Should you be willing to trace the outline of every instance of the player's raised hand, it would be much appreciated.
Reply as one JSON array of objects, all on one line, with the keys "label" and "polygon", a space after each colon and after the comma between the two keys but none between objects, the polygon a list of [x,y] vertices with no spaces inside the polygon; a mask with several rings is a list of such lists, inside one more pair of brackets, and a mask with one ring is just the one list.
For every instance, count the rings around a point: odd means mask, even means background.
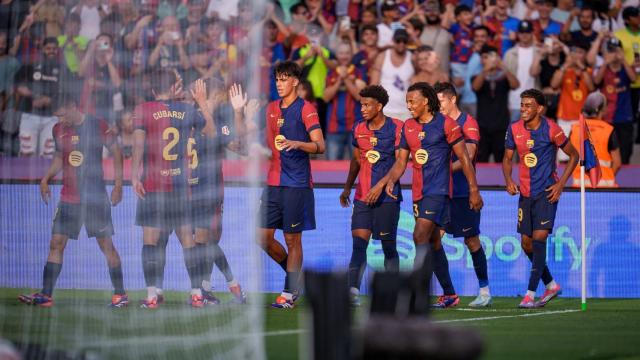
[{"label": "player's raised hand", "polygon": [[350,193],[351,193],[350,189],[344,189],[339,198],[340,199],[340,203],[343,208],[345,208],[349,207],[351,203],[350,198]]},{"label": "player's raised hand", "polygon": [[395,183],[390,181],[388,181],[386,185],[386,194],[392,198],[392,199],[397,200],[397,196],[393,194],[393,191],[395,187]]},{"label": "player's raised hand", "polygon": [[511,195],[515,195],[519,193],[519,190],[517,185],[511,180],[509,180],[506,185],[506,191]]},{"label": "player's raised hand", "polygon": [[248,100],[246,92],[244,94],[241,84],[235,83],[229,88],[229,98],[232,106],[235,112],[242,112]]},{"label": "player's raised hand", "polygon": [[111,202],[112,206],[115,206],[121,202],[122,198],[122,185],[115,185],[112,190],[111,195]]},{"label": "player's raised hand", "polygon": [[46,181],[41,181],[40,184],[40,191],[41,197],[44,203],[48,205],[48,204],[51,194],[48,184]]},{"label": "player's raised hand", "polygon": [[376,203],[385,187],[386,184],[382,184],[380,185],[376,184],[376,186],[372,187],[366,195],[365,198],[365,203],[370,206],[374,205]]},{"label": "player's raised hand", "polygon": [[194,84],[192,89],[190,91],[193,98],[200,107],[202,111],[208,111],[207,100],[208,99],[207,92],[206,84],[203,79],[197,79]]},{"label": "player's raised hand", "polygon": [[482,209],[483,205],[483,200],[478,190],[474,191],[471,191],[469,195],[469,204],[471,209],[475,211],[479,211]]},{"label": "player's raised hand", "polygon": [[142,183],[139,179],[133,178],[132,181],[132,186],[136,194],[140,199],[144,199],[146,192]]},{"label": "player's raised hand", "polygon": [[175,73],[176,80],[175,84],[173,86],[173,99],[180,99],[184,98],[183,78],[182,80],[182,78],[176,69],[173,69],[174,75]]},{"label": "player's raised hand", "polygon": [[560,182],[556,182],[556,183],[546,188],[545,191],[548,192],[547,197],[547,198],[550,203],[554,203],[558,201],[563,190],[564,185]]}]

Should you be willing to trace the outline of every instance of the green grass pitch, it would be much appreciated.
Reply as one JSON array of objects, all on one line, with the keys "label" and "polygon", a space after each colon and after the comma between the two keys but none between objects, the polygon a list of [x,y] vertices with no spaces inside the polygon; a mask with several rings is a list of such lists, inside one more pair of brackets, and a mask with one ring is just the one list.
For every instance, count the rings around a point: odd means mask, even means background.
[{"label": "green grass pitch", "polygon": [[[105,305],[109,300],[109,294],[103,291],[57,290],[55,296],[56,305],[50,309],[25,306],[15,299],[24,290],[16,289],[0,289],[0,336],[16,342],[33,344],[79,354],[84,352],[106,359],[122,358],[177,359],[240,358],[247,355],[234,352],[251,339],[263,341],[268,359],[298,359],[308,341],[308,333],[302,327],[308,319],[303,298],[295,310],[268,309],[268,303],[274,299],[273,293],[260,297],[264,327],[261,333],[253,333],[248,326],[260,312],[252,313],[249,306],[223,305],[219,308],[191,309],[186,303],[186,293],[167,293],[167,304],[155,311],[138,308],[135,304],[143,295],[142,291],[130,293],[131,305],[124,309],[109,309]],[[466,326],[477,330],[485,339],[484,359],[640,359],[640,299],[590,299],[587,312],[579,311],[580,299],[555,299],[543,309],[521,310],[516,308],[519,298],[495,298],[493,307],[486,309],[470,309],[465,306],[472,299],[463,298],[458,308],[432,311],[432,319],[453,326]],[[356,325],[366,309],[364,305],[355,313]],[[241,322],[233,319],[241,313]]]}]

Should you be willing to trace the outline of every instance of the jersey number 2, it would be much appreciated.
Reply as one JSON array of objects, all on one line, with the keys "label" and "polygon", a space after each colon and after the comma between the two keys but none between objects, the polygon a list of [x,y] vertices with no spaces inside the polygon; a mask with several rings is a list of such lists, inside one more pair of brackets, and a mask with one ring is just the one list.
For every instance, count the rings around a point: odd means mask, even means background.
[{"label": "jersey number 2", "polygon": [[[178,143],[180,138],[179,130],[174,127],[167,127],[163,132],[162,139],[170,141],[164,146],[163,151],[163,159],[167,161],[174,161],[178,159],[178,154],[172,154],[171,152]],[[197,168],[198,164],[198,158],[196,149],[194,148],[195,142],[195,138],[188,138],[187,148],[188,156],[190,157],[189,168],[193,169]]]}]

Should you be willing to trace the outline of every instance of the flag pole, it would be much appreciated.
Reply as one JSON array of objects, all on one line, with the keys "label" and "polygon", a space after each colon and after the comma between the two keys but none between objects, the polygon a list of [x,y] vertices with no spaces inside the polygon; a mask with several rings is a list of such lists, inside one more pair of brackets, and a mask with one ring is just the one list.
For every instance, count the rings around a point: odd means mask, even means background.
[{"label": "flag pole", "polygon": [[586,311],[587,306],[586,301],[586,207],[585,184],[585,170],[584,161],[581,161],[580,168],[580,174],[581,182],[580,191],[581,213],[581,307],[582,311]]}]

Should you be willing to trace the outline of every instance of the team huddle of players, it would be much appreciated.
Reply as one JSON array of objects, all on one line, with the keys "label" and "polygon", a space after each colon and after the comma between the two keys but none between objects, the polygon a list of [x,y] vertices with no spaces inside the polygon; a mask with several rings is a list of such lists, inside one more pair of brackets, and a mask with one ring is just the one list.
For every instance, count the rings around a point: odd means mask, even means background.
[{"label": "team huddle of players", "polygon": [[[413,169],[412,190],[414,218],[415,267],[419,269],[427,256],[431,256],[433,271],[444,292],[433,305],[442,308],[455,306],[460,302],[450,278],[448,262],[441,241],[444,231],[465,241],[472,258],[481,291],[469,306],[482,307],[491,305],[486,257],[479,239],[480,211],[483,205],[476,180],[474,162],[479,136],[477,121],[458,109],[456,89],[450,84],[415,83],[407,90],[406,103],[412,117],[403,122],[382,114],[389,97],[382,86],[367,86],[359,92],[363,121],[355,125],[352,134],[354,153],[340,202],[343,207],[351,206],[351,190],[358,178],[353,204],[352,223],[353,250],[349,266],[349,283],[353,305],[359,305],[359,289],[366,263],[366,249],[370,238],[381,240],[386,271],[399,271],[396,237],[402,197],[399,181],[410,161]],[[228,93],[234,112],[233,126],[228,119],[214,119],[206,84],[198,79],[189,90],[197,107],[181,100],[182,82],[176,72],[160,71],[151,78],[155,101],[144,103],[136,109],[131,183],[137,196],[136,224],[143,228],[142,266],[148,294],[140,306],[155,309],[163,302],[162,291],[166,238],[174,230],[183,248],[185,265],[191,282],[190,305],[196,307],[220,303],[211,290],[210,278],[214,263],[223,272],[236,302],[243,303],[247,300],[231,271],[220,245],[223,196],[222,160],[225,148],[241,151],[247,146],[243,140],[253,127],[244,122],[248,100],[240,87],[234,84]],[[52,293],[62,266],[62,254],[69,238],[76,238],[83,224],[89,237],[96,237],[107,259],[114,290],[111,307],[127,306],[128,298],[123,287],[120,259],[111,240],[113,229],[109,207],[122,199],[122,157],[105,123],[80,113],[72,96],[58,108],[59,123],[54,129],[57,152],[52,164],[40,187],[44,201],[49,199],[48,181],[63,169],[63,189],[54,220],[49,256],[43,272],[43,289],[38,293],[20,296],[20,300],[30,305],[53,306]],[[267,182],[260,201],[258,243],[286,273],[283,290],[271,306],[278,308],[293,308],[298,298],[303,255],[302,231],[315,229],[314,199],[309,154],[323,154],[325,146],[315,107],[297,96],[296,90],[303,73],[299,66],[289,61],[276,64],[274,71],[279,98],[266,108],[266,141],[271,153]],[[545,101],[542,92],[531,89],[521,95],[521,119],[508,127],[503,168],[508,193],[519,194],[518,231],[522,236],[522,247],[532,263],[528,291],[518,306],[526,308],[543,306],[562,291],[546,267],[546,238],[552,230],[559,197],[579,155],[555,123],[542,117]],[[109,200],[104,183],[99,153],[104,144],[113,152],[116,181]],[[555,153],[559,147],[571,158],[561,179],[555,173]],[[517,150],[519,156],[520,187],[511,178],[513,154]],[[541,278],[545,285],[545,293],[535,302],[535,293]],[[283,230],[285,246],[274,238],[277,228]]]}]

